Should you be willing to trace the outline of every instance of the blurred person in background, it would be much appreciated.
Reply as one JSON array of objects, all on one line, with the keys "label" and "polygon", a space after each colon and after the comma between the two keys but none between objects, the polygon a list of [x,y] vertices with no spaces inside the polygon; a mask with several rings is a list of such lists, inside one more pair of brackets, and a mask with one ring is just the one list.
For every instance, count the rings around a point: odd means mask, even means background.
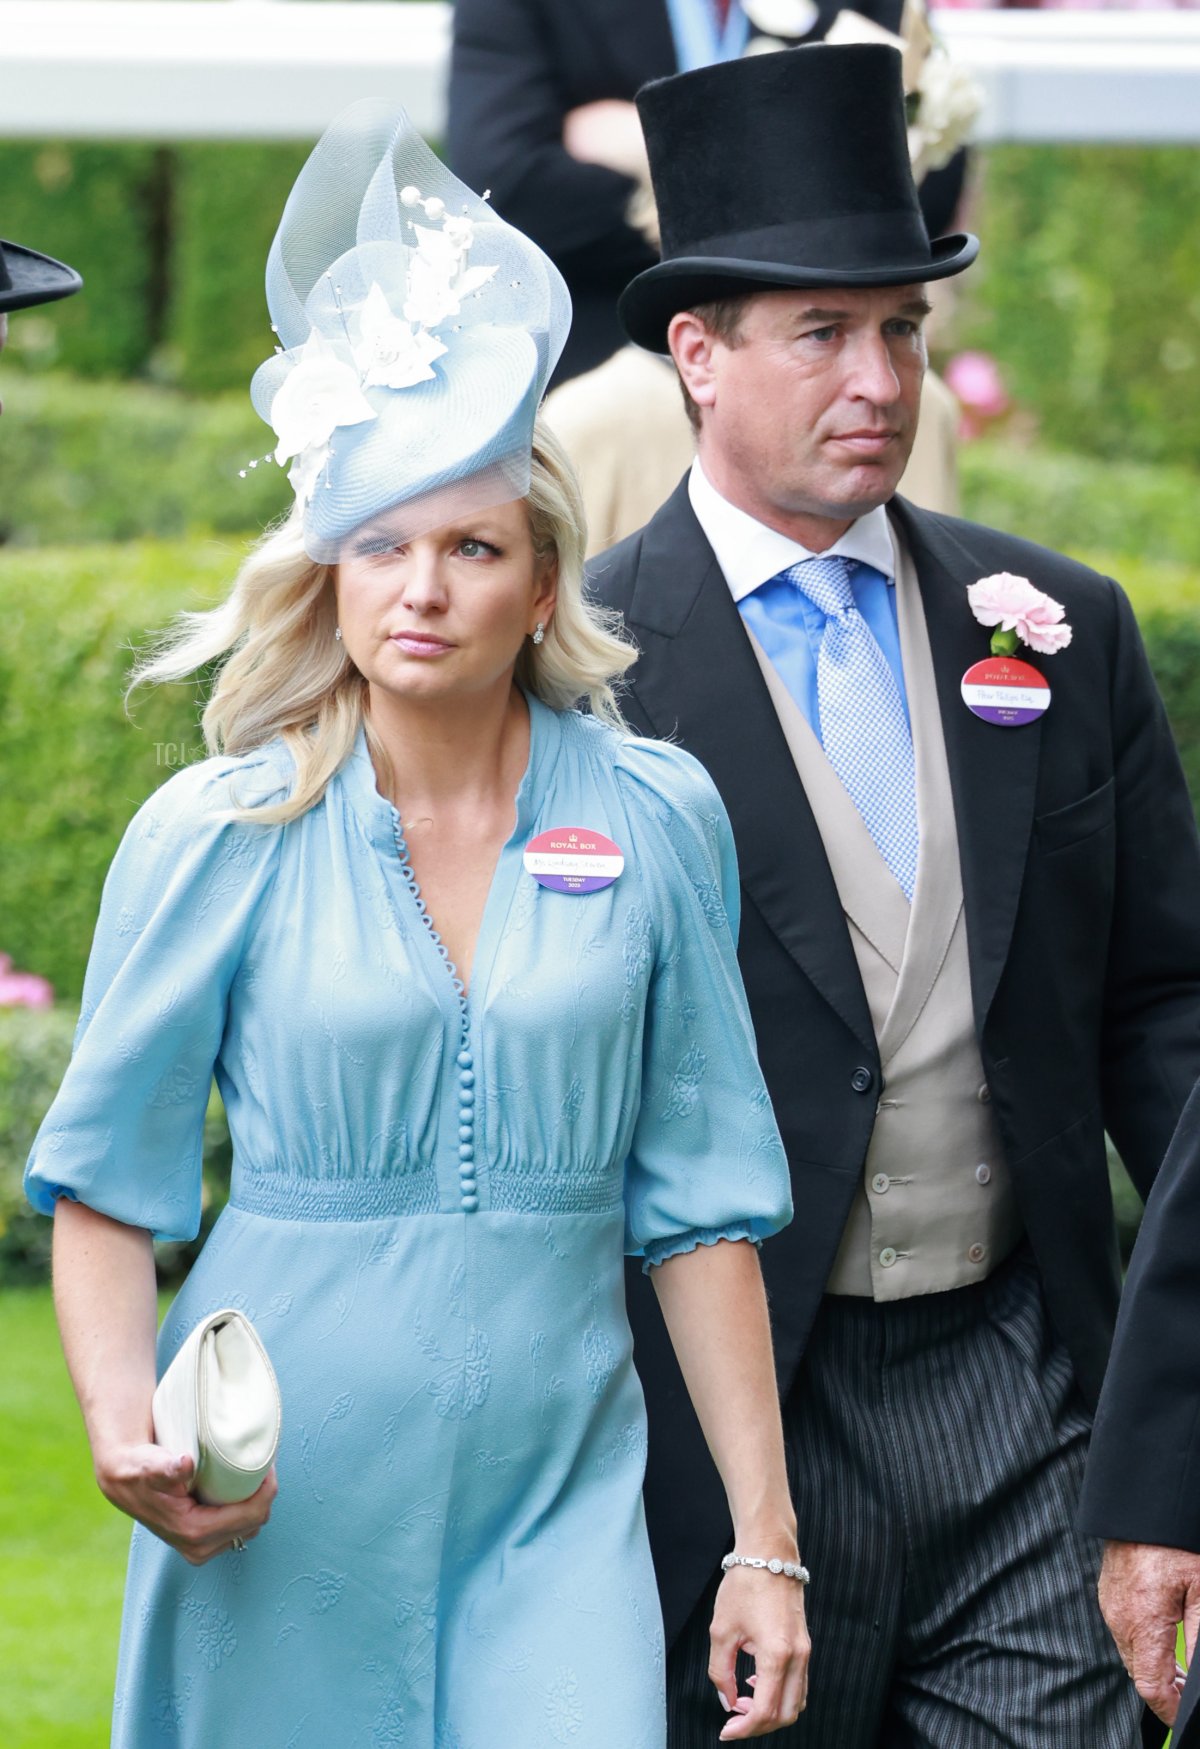
[{"label": "blurred person in background", "polygon": [[[672,491],[694,455],[694,438],[673,373],[652,355],[628,344],[616,318],[616,300],[628,279],[658,259],[657,219],[634,94],[644,82],[667,74],[807,42],[882,37],[903,47],[908,88],[917,100],[932,44],[923,0],[868,0],[858,9],[843,8],[839,0],[458,0],[454,8],[448,135],[452,166],[467,179],[490,188],[497,209],[542,245],[564,274],[576,309],[572,333],[547,403],[547,419],[568,448],[583,487],[593,554],[641,526]],[[956,93],[946,117],[946,56],[938,54],[927,109],[940,112],[936,130],[912,132],[927,226],[934,236],[948,229],[964,188],[963,103]],[[929,509],[957,510],[956,401],[931,372],[905,491]]]},{"label": "blurred person in background", "polygon": [[8,312],[46,303],[70,296],[82,288],[83,281],[75,270],[51,257],[15,243],[0,240],[0,352],[7,342]]},{"label": "blurred person in background", "polygon": [[[887,46],[803,47],[668,78],[639,96],[662,223],[663,261],[631,283],[620,308],[631,339],[669,353],[699,412],[698,460],[648,527],[592,563],[593,585],[639,646],[623,707],[641,733],[664,735],[704,760],[734,823],[744,897],[740,955],[765,1076],[792,1166],[795,1222],[764,1251],[801,1545],[811,1569],[812,1699],[784,1741],[801,1749],[934,1745],[965,1749],[1135,1749],[1143,1713],[1096,1605],[1100,1545],[1074,1524],[1086,1451],[1121,1288],[1104,1131],[1146,1194],[1200,1070],[1200,846],[1186,783],[1127,598],[1113,581],[1029,541],[917,508],[898,493],[925,366],[926,286],[971,264],[974,238],[926,236],[911,176],[899,55]],[[626,1286],[651,1423],[645,1500],[667,1623],[670,1749],[701,1749],[711,1731],[709,1597],[731,1529],[652,1302],[634,1278]]]}]

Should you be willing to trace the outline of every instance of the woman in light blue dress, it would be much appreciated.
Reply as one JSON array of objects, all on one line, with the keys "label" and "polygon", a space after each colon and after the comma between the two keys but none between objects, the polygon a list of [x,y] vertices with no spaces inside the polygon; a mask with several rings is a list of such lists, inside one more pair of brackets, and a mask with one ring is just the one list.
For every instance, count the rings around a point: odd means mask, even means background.
[{"label": "woman in light blue dress", "polygon": [[[662,1627],[640,1502],[646,1428],[622,1297],[622,1254],[644,1256],[729,1496],[739,1556],[797,1562],[756,1248],[790,1217],[787,1169],[759,1071],[735,957],[738,884],[728,823],[711,782],[688,754],[623,733],[609,684],[633,655],[583,602],[578,494],[561,453],[532,417],[563,332],[560,282],[544,259],[450,177],[404,124],[359,108],[326,135],[288,202],[267,282],[282,349],[255,381],[297,489],[297,510],[250,558],[225,606],[189,619],[145,672],[162,678],[226,656],[204,723],[215,755],[175,775],[134,816],[106,881],[72,1063],[32,1150],[27,1185],[35,1205],[56,1215],[55,1277],[62,1332],[105,1494],[135,1518],[113,1727],[120,1749],[616,1749],[663,1749]],[[187,1493],[191,1462],[155,1444],[149,1413],[155,1373],[152,1236],[193,1236],[199,1223],[202,1124],[214,1069],[235,1143],[232,1197],[158,1337],[159,1373],[201,1316],[234,1305],[255,1322],[275,1365],[285,1408],[277,1475],[241,1506],[202,1507]],[[737,1565],[725,1577],[714,1622],[714,1738],[756,1737],[794,1719],[803,1703],[807,1650],[801,1584],[789,1576]],[[536,857],[544,833],[556,843],[606,839],[616,846],[582,883]],[[756,1656],[756,1694],[735,1699],[738,1648]],[[412,440],[429,421],[454,424],[455,442]]]}]

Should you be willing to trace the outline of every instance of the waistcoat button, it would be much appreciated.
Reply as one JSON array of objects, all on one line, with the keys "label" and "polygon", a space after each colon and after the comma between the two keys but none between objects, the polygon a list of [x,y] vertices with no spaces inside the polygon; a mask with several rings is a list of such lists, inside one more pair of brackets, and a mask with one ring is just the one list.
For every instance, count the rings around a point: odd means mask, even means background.
[{"label": "waistcoat button", "polygon": [[986,1247],[978,1242],[970,1246],[967,1254],[968,1260],[974,1264],[979,1264],[984,1261],[986,1254]]},{"label": "waistcoat button", "polygon": [[985,1083],[978,1088],[977,1099],[982,1104],[986,1104],[990,1103],[991,1096],[989,1086]]},{"label": "waistcoat button", "polygon": [[885,1268],[889,1268],[895,1264],[898,1258],[898,1254],[895,1249],[889,1246],[884,1248],[879,1255],[879,1262]]},{"label": "waistcoat button", "polygon": [[888,1191],[890,1184],[890,1179],[886,1174],[878,1173],[871,1179],[871,1188],[878,1194],[882,1194]]},{"label": "waistcoat button", "polygon": [[989,1183],[992,1175],[990,1166],[985,1163],[980,1163],[975,1170],[975,1175],[977,1180],[980,1185],[985,1185]]},{"label": "waistcoat button", "polygon": [[850,1083],[853,1090],[860,1094],[866,1093],[873,1085],[874,1077],[871,1070],[864,1066],[859,1066],[853,1072]]}]

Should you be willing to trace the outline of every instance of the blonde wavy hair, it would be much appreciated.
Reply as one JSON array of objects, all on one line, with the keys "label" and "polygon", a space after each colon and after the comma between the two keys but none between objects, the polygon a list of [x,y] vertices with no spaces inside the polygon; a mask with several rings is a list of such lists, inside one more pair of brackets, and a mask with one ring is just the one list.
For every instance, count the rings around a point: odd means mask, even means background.
[{"label": "blonde wavy hair", "polygon": [[[334,636],[336,622],[335,567],[313,561],[303,549],[300,509],[259,539],[245,560],[225,601],[210,610],[184,611],[149,644],[132,669],[126,700],[141,684],[184,681],[210,663],[220,663],[200,724],[209,754],[241,755],[282,736],[297,769],[289,797],[271,806],[237,811],[236,817],[280,825],[298,817],[319,801],[332,777],[349,756],[362,723],[375,765],[389,787],[395,775],[367,710],[368,684]],[[539,417],[534,432],[530,489],[525,499],[536,562],[557,569],[557,602],[540,647],[525,641],[516,662],[515,681],[556,711],[585,703],[594,716],[620,730],[625,729],[614,688],[638,654],[620,630],[620,617],[588,599],[585,587],[586,520],[578,481],[563,446]]]}]

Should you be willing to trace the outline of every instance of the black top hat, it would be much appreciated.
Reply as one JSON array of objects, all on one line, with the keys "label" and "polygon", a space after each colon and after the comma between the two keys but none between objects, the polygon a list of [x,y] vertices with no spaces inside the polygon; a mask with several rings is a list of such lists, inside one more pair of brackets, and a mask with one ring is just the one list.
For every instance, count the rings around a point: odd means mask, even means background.
[{"label": "black top hat", "polygon": [[0,312],[42,304],[71,295],[81,289],[83,280],[75,270],[53,258],[13,243],[0,240]]},{"label": "black top hat", "polygon": [[755,288],[894,285],[927,281],[959,273],[975,259],[979,242],[967,233],[929,240],[910,166],[900,53],[883,44],[814,44],[723,63],[652,82],[637,95],[662,230],[662,261],[632,280],[619,301],[620,318],[632,341],[665,353],[669,320],[680,310]]}]

